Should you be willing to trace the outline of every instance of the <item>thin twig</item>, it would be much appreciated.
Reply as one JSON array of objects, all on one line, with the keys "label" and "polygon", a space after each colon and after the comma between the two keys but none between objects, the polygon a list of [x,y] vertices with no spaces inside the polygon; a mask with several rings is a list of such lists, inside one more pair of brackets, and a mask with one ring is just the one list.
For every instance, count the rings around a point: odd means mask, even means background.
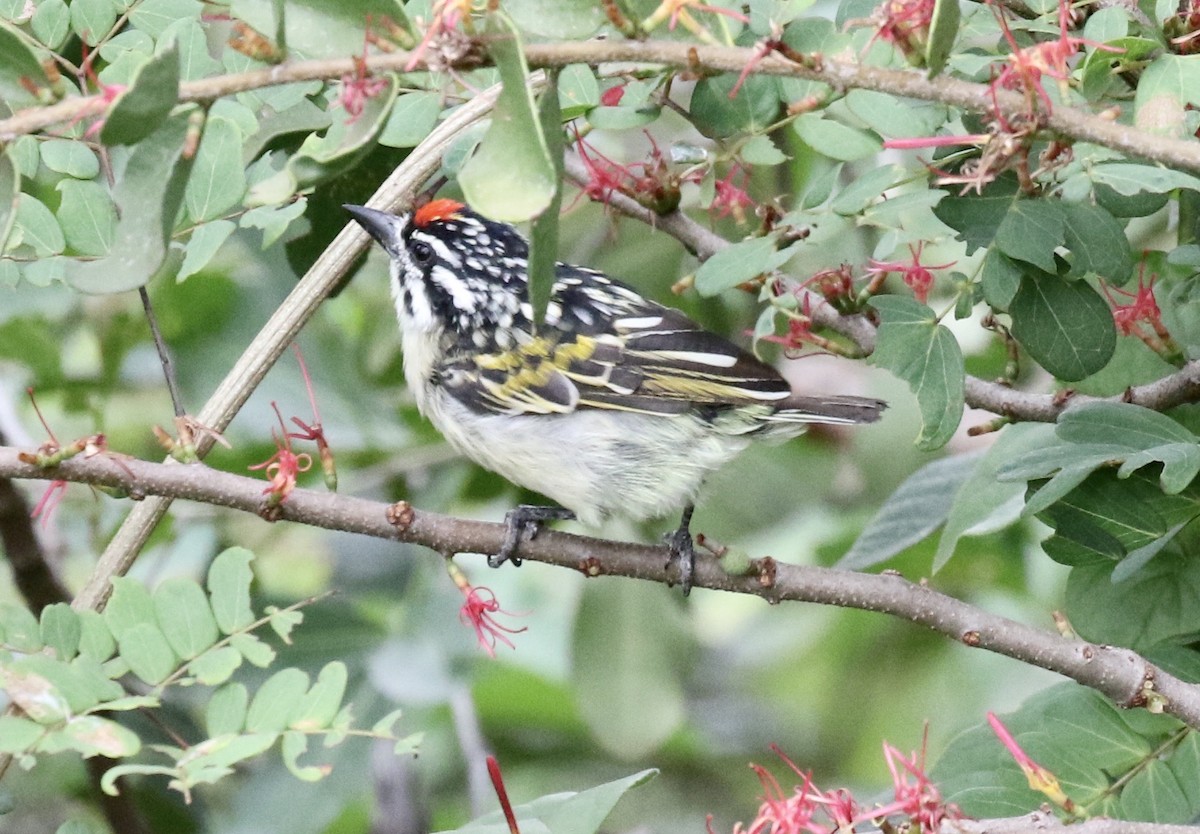
[{"label": "thin twig", "polygon": [[163,339],[147,289],[143,286],[138,288],[139,294],[150,330],[157,350],[176,417],[183,417],[186,412],[179,391],[174,365],[169,351]]}]

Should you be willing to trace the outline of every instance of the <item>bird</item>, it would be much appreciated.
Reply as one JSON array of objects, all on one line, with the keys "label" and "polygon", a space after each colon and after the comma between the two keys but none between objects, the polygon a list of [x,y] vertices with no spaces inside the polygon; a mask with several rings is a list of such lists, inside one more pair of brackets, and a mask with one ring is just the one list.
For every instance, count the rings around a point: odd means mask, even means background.
[{"label": "bird", "polygon": [[559,506],[518,505],[505,516],[506,536],[489,565],[520,564],[518,546],[549,520],[574,518],[591,528],[614,516],[642,521],[682,510],[680,526],[667,537],[671,560],[685,596],[693,585],[695,551],[689,523],[704,478],[759,438],[780,440],[799,435],[810,423],[851,424],[875,422],[887,403],[858,396],[799,396],[774,367],[674,310],[597,270],[558,262],[543,321],[535,325],[529,290],[529,243],[514,226],[486,218],[456,199],[440,198],[399,214],[348,204],[343,207],[384,250],[390,261],[391,288],[401,333],[405,381],[422,413],[461,454],[512,482],[554,500]]}]

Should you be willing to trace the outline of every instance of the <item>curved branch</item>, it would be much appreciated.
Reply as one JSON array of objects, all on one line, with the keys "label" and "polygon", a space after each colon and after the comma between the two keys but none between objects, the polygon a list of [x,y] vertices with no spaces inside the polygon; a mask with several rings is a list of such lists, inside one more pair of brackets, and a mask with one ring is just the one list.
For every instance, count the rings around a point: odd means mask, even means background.
[{"label": "curved branch", "polygon": [[[696,566],[695,586],[757,596],[774,603],[786,600],[811,602],[874,611],[906,619],[970,646],[987,649],[1061,674],[1104,694],[1120,706],[1159,708],[1195,728],[1200,728],[1200,687],[1174,677],[1128,649],[1093,644],[996,616],[926,586],[892,574],[869,574],[779,563],[769,557],[755,561],[753,575],[729,576],[714,558],[700,554]],[[185,466],[126,460],[119,463],[101,456],[68,460],[50,471],[19,461],[17,449],[0,446],[0,478],[58,479],[121,488],[132,495],[183,498],[278,519],[422,545],[443,554],[466,552],[493,555],[501,548],[507,531],[503,524],[458,519],[413,508],[405,502],[389,505],[360,498],[296,489],[281,506],[265,510],[263,481],[194,464]],[[520,547],[521,558],[577,570],[588,576],[613,575],[670,583],[667,547],[624,543],[546,530]]]},{"label": "curved branch", "polygon": [[[919,71],[865,66],[812,52],[799,63],[772,52],[764,57],[758,48],[696,44],[677,41],[633,41],[609,40],[529,44],[524,48],[529,66],[537,68],[557,68],[575,64],[626,63],[672,67],[684,70],[740,73],[750,65],[754,73],[801,78],[823,82],[837,89],[863,89],[923,100],[945,102],[973,112],[987,113],[997,110],[1009,120],[1023,119],[1029,107],[1023,96],[1009,90],[993,90],[990,86],[941,76],[931,79]],[[1200,172],[1200,143],[1162,136],[1111,121],[1080,109],[1061,106],[1042,116],[1045,127],[1066,138],[1102,145],[1133,157]],[[346,58],[290,62],[268,68],[181,83],[178,100],[203,102],[238,93],[286,83],[315,80],[334,81],[357,71],[356,59]],[[103,113],[108,104],[101,95],[77,97],[47,107],[29,108],[0,121],[0,141],[7,141],[58,123]],[[412,54],[396,52],[366,57],[365,67],[372,72],[405,72]],[[473,54],[453,65],[463,69],[479,66],[480,59]],[[423,60],[417,60],[414,69],[428,69]]]}]

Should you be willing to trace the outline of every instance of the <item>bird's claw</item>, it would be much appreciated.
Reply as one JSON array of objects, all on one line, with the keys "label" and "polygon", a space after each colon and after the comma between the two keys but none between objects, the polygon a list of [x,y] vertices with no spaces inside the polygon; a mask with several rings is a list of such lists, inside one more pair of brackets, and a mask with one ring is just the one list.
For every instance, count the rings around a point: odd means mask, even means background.
[{"label": "bird's claw", "polygon": [[544,522],[554,520],[570,520],[575,518],[575,513],[564,508],[529,505],[519,505],[507,513],[505,517],[506,532],[505,538],[496,554],[487,558],[489,566],[495,568],[509,561],[515,566],[520,566],[523,561],[515,554],[522,541],[532,540],[540,530]]}]

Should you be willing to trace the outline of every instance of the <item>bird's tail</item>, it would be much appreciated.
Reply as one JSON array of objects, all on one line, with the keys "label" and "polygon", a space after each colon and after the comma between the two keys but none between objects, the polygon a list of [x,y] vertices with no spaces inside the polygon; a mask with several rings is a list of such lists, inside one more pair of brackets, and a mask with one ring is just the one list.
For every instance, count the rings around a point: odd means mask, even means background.
[{"label": "bird's tail", "polygon": [[776,411],[767,418],[767,422],[790,423],[859,424],[876,422],[888,404],[879,399],[850,396],[806,396],[793,394],[776,405]]}]

